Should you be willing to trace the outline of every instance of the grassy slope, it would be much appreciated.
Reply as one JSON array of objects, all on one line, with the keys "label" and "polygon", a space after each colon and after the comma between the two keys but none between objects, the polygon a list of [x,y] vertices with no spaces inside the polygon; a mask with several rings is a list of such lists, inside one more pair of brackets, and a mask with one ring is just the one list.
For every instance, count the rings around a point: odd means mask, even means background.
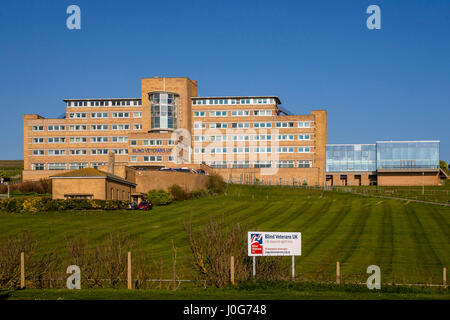
[{"label": "grassy slope", "polygon": [[410,199],[444,203],[450,203],[450,180],[445,180],[443,186],[424,186],[424,194],[422,194],[422,186],[404,186],[400,187],[384,186],[360,186],[344,187],[340,186],[334,188],[338,191],[352,190],[353,192],[377,196],[390,197],[398,197]]},{"label": "grassy slope", "polygon": [[[180,222],[192,215],[194,226],[201,226],[208,216],[221,216],[247,223],[252,230],[285,231],[302,231],[302,257],[297,257],[296,272],[302,279],[317,280],[334,280],[335,261],[340,260],[343,279],[364,282],[367,278],[365,271],[368,265],[376,264],[381,267],[382,281],[391,282],[426,283],[442,283],[442,266],[450,267],[450,208],[401,201],[362,197],[348,194],[303,190],[275,187],[232,186],[227,195],[176,203],[169,206],[156,208],[149,213],[124,211],[104,212],[63,212],[13,215],[8,213],[0,213],[0,241],[22,230],[32,230],[42,248],[58,248],[64,253],[64,237],[88,233],[91,244],[104,237],[111,231],[126,231],[134,237],[141,239],[145,249],[162,256],[166,262],[166,269],[170,273],[171,239],[180,248],[178,264],[181,278],[188,279],[194,276],[185,261],[190,255],[185,233]],[[288,264],[289,258],[284,258]]]},{"label": "grassy slope", "polygon": [[6,177],[12,178],[12,180],[20,180],[23,168],[23,165],[24,161],[22,160],[0,160],[0,171],[2,170],[6,172]]},{"label": "grassy slope", "polygon": [[333,299],[352,300],[356,299],[375,300],[383,299],[388,300],[392,299],[399,300],[419,299],[423,300],[430,299],[436,300],[441,299],[450,299],[448,291],[432,289],[411,290],[407,289],[403,291],[372,291],[362,288],[360,290],[342,289],[329,287],[329,288],[306,289],[264,288],[245,290],[230,288],[214,289],[216,288],[200,289],[190,289],[182,288],[177,291],[156,289],[152,290],[99,289],[63,290],[51,289],[47,290],[33,289],[0,291],[0,299],[21,300],[99,300],[125,300],[129,299],[136,300],[179,300],[232,300],[236,299],[247,300],[275,300],[279,299],[286,300],[324,300]]}]

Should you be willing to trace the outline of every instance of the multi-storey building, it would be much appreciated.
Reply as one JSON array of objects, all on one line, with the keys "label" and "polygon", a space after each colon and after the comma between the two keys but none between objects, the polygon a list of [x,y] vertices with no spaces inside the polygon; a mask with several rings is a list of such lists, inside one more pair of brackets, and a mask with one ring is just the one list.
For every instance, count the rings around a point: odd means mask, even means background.
[{"label": "multi-storey building", "polygon": [[240,182],[258,182],[266,184],[298,184],[321,185],[325,183],[325,149],[327,138],[327,115],[325,110],[314,110],[308,115],[293,115],[280,106],[281,102],[277,96],[249,96],[197,97],[197,81],[186,78],[155,78],[141,79],[141,98],[87,99],[65,99],[66,109],[64,117],[48,119],[35,114],[24,116],[24,180],[34,180],[74,169],[105,166],[110,152],[115,154],[116,162],[143,170],[167,166],[195,166],[201,163],[207,164],[229,181]]},{"label": "multi-storey building", "polygon": [[374,144],[330,144],[326,146],[326,185],[331,186],[351,186],[366,185],[397,186],[401,185],[406,186],[439,185],[439,179],[447,179],[448,175],[440,169],[439,156],[439,149],[440,141],[436,140],[428,141],[378,141]]}]

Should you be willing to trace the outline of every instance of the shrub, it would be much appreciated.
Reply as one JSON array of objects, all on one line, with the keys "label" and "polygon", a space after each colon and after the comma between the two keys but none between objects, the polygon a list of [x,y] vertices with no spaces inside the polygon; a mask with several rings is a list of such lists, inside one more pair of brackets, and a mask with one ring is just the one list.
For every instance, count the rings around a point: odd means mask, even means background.
[{"label": "shrub", "polygon": [[221,194],[225,192],[225,189],[226,185],[222,177],[222,176],[219,175],[215,173],[212,173],[209,177],[208,181],[207,182],[207,189],[210,194]]},{"label": "shrub", "polygon": [[[247,231],[249,228],[233,221],[225,223],[223,216],[220,221],[216,221],[211,217],[209,221],[201,230],[193,231],[192,219],[187,223],[183,222],[183,226],[187,234],[191,252],[193,256],[190,262],[194,269],[202,279],[206,279],[212,285],[218,287],[222,287],[228,284],[230,280],[230,256],[234,256],[235,262],[235,280],[241,282],[251,279],[252,261],[247,252]],[[256,266],[258,271],[256,276],[258,280],[265,280],[286,279],[288,274],[288,269],[282,265],[280,257],[262,257],[257,259]]]},{"label": "shrub", "polygon": [[171,193],[173,200],[186,200],[189,198],[189,194],[180,186],[176,184],[173,184],[173,185],[169,187],[169,192]]},{"label": "shrub", "polygon": [[46,197],[38,196],[40,197],[33,197],[13,198],[0,200],[0,210],[9,212],[20,213],[33,213],[49,211],[78,210],[101,209],[105,210],[122,209],[128,208],[129,202],[128,200],[107,200],[109,201],[94,199],[90,200],[86,199],[70,199],[66,200],[58,199],[53,199]]},{"label": "shrub", "polygon": [[166,191],[162,190],[153,189],[148,192],[147,197],[148,201],[150,201],[154,206],[163,205],[167,205],[171,203],[172,201],[172,197],[170,193]]},{"label": "shrub", "polygon": [[194,198],[199,198],[207,196],[207,192],[206,191],[202,189],[197,189],[199,190],[193,190],[191,193],[191,197]]}]

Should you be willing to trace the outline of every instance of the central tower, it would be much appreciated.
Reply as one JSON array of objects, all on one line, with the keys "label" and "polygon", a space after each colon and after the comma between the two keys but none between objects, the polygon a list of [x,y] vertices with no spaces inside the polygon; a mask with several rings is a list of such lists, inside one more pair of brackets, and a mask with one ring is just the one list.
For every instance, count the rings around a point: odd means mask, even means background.
[{"label": "central tower", "polygon": [[141,81],[141,92],[143,111],[143,131],[150,132],[157,132],[172,131],[176,129],[183,129],[191,131],[192,123],[192,113],[191,98],[197,96],[197,81],[184,77],[165,78],[155,77],[153,78],[143,78]]}]

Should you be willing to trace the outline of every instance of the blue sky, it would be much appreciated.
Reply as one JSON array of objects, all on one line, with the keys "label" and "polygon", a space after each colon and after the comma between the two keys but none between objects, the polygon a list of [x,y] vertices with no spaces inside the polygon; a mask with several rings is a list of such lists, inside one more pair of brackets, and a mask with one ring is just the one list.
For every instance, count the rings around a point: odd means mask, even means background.
[{"label": "blue sky", "polygon": [[[450,115],[450,0],[394,1],[320,1],[152,1],[17,1],[3,0],[0,6],[0,91],[2,119],[0,129],[0,159],[23,159],[22,114],[36,113],[46,117],[57,117],[64,112],[63,98],[140,97],[140,78],[157,76],[185,76],[199,81],[199,96],[230,95],[278,95],[284,107],[295,113],[304,114],[313,109],[326,109],[328,113],[328,143],[373,143],[377,140],[441,140],[441,159],[450,161],[449,121]],[[66,25],[66,7],[75,3],[81,7],[81,30],[67,30]],[[366,9],[371,3],[381,7],[381,30],[369,30],[366,26]]]}]

